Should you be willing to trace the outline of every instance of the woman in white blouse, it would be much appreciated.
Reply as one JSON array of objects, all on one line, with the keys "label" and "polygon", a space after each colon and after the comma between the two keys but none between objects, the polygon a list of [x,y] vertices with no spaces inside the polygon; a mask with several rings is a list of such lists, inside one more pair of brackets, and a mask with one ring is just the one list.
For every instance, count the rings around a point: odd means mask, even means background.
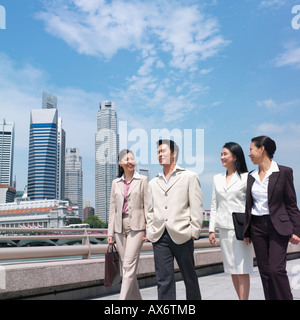
[{"label": "woman in white blouse", "polygon": [[222,164],[226,169],[226,173],[222,174],[218,174],[214,176],[211,210],[209,229],[209,239],[212,245],[216,246],[215,228],[219,228],[219,233],[223,263],[225,272],[231,274],[234,287],[240,300],[247,300],[249,296],[250,284],[250,279],[249,275],[253,270],[253,250],[252,246],[248,246],[242,241],[236,239],[233,222],[232,212],[245,212],[245,207],[246,189],[248,172],[243,151],[239,144],[232,142],[224,144],[221,154],[221,160]]}]

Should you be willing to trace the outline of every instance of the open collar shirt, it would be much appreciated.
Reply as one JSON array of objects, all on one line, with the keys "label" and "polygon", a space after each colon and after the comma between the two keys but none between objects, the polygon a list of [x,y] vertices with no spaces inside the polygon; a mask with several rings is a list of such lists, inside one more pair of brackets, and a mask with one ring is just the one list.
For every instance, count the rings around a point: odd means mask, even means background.
[{"label": "open collar shirt", "polygon": [[124,184],[124,195],[123,212],[122,210],[123,215],[127,215],[128,213],[128,196],[130,187],[133,180],[133,179],[137,179],[138,177],[135,171],[133,177],[128,183],[126,180],[124,174],[120,177],[120,180],[123,180]]},{"label": "open collar shirt", "polygon": [[158,174],[158,176],[163,178],[166,184],[168,184],[169,181],[171,177],[176,171],[180,171],[184,170],[184,169],[180,167],[180,166],[176,164],[173,170],[169,176],[167,180],[164,173],[164,172],[163,168]]},{"label": "open collar shirt", "polygon": [[269,210],[268,201],[268,191],[269,179],[270,175],[274,172],[279,172],[278,164],[274,161],[272,161],[271,166],[267,172],[265,176],[261,182],[258,172],[258,169],[254,170],[251,174],[255,180],[252,186],[251,192],[252,192],[253,201],[253,205],[252,209],[251,214],[257,216],[268,215],[270,214]]}]

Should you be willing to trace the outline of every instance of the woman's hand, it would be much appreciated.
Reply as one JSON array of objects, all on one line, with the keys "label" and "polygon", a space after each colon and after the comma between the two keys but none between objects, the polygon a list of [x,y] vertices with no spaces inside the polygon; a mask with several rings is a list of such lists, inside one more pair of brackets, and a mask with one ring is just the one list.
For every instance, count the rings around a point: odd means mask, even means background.
[{"label": "woman's hand", "polygon": [[217,245],[216,237],[214,232],[210,232],[209,235],[209,239],[210,243],[214,246],[218,246]]},{"label": "woman's hand", "polygon": [[293,234],[290,239],[290,242],[293,244],[298,244],[300,241],[300,239],[297,235]]},{"label": "woman's hand", "polygon": [[252,242],[251,238],[247,237],[245,239],[244,237],[244,242],[248,245],[250,245]]},{"label": "woman's hand", "polygon": [[114,244],[114,242],[113,237],[109,237],[107,238],[108,244]]}]

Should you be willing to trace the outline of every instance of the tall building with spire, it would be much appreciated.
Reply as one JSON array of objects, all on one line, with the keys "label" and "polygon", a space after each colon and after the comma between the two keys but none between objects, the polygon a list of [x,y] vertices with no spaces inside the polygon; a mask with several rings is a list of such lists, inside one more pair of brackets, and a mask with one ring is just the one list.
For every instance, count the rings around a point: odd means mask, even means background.
[{"label": "tall building with spire", "polygon": [[119,141],[117,131],[117,115],[114,102],[108,101],[100,102],[100,107],[97,116],[97,132],[95,142],[95,214],[103,221],[108,221],[109,217],[109,211],[111,187],[113,179],[115,179],[117,175],[118,165],[118,157]]},{"label": "tall building with spire", "polygon": [[13,174],[13,169],[14,147],[14,131],[15,127],[14,122],[8,121],[4,119],[0,123],[0,184],[5,185],[9,185],[10,187],[14,187]]}]

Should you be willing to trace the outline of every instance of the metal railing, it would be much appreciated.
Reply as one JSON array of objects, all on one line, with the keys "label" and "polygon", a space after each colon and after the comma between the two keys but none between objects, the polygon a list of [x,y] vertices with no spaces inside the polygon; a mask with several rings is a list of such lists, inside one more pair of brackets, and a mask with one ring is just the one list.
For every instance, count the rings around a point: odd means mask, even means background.
[{"label": "metal railing", "polygon": [[[81,239],[81,244],[44,246],[18,247],[10,247],[0,248],[0,261],[9,260],[31,259],[48,258],[63,257],[82,256],[82,259],[90,259],[92,255],[98,255],[105,254],[107,250],[107,244],[90,244],[90,238],[103,239],[107,238],[106,229],[62,228],[55,229],[53,228],[40,228],[36,229],[24,228],[0,228],[0,233],[7,233],[7,235],[0,236],[0,241],[40,240]],[[195,248],[206,248],[208,247],[215,248],[210,245],[208,238],[203,238],[194,242]],[[142,252],[148,251],[151,252],[153,249],[151,243],[147,242],[142,245]],[[31,233],[45,233],[43,234],[33,235]],[[204,232],[203,235],[208,234],[209,234]],[[22,233],[22,235],[16,234],[18,233]]]}]

